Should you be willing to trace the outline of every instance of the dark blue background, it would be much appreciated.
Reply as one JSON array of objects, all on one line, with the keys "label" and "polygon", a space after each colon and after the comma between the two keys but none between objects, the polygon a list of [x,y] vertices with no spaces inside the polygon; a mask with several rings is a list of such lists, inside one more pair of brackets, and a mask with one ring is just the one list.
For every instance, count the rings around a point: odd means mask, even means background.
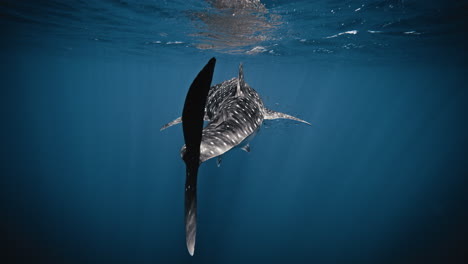
[{"label": "dark blue background", "polygon": [[[62,36],[53,30],[60,22],[38,9],[52,25],[43,25],[21,20],[11,14],[31,14],[34,6],[23,9],[5,1],[2,6],[1,77],[1,226],[5,263],[256,263],[462,263],[466,261],[467,237],[467,108],[468,97],[466,54],[463,29],[442,35],[399,37],[378,40],[388,45],[381,49],[340,51],[330,54],[315,54],[316,44],[281,43],[280,55],[262,54],[253,56],[169,46],[134,55],[133,46],[117,41],[101,42],[72,33]],[[313,123],[311,127],[287,121],[268,121],[251,144],[251,154],[236,149],[225,155],[220,169],[212,159],[201,166],[199,181],[199,221],[195,256],[190,257],[185,248],[183,205],[185,169],[179,153],[183,139],[180,125],[160,132],[159,127],[180,115],[185,95],[192,80],[211,56],[217,56],[214,84],[236,76],[239,62],[244,61],[245,80],[259,92],[268,107],[295,115]],[[288,1],[269,1],[267,7],[290,9]],[[432,26],[437,30],[458,21],[446,20]],[[369,33],[364,43],[377,41]],[[50,2],[48,9],[61,9]]]}]

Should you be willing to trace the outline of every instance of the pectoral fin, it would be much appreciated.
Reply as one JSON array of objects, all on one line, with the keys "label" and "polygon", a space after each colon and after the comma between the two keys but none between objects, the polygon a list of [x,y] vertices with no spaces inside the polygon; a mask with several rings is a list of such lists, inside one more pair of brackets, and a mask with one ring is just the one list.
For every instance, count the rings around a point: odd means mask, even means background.
[{"label": "pectoral fin", "polygon": [[178,118],[166,124],[160,128],[160,132],[161,131],[171,126],[178,124],[182,122],[182,117],[178,117]]},{"label": "pectoral fin", "polygon": [[265,112],[264,119],[268,120],[279,119],[288,119],[304,123],[310,125],[311,125],[310,123],[306,121],[295,117],[284,113],[278,112],[268,109],[265,108]]}]

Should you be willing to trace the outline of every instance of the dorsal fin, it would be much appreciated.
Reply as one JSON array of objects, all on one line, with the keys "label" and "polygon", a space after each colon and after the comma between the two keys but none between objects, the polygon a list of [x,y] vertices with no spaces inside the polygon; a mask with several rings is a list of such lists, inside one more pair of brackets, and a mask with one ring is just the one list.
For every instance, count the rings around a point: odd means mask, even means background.
[{"label": "dorsal fin", "polygon": [[242,96],[244,95],[242,89],[243,88],[245,84],[244,82],[243,67],[242,63],[240,63],[239,69],[238,80],[237,87],[236,96]]}]

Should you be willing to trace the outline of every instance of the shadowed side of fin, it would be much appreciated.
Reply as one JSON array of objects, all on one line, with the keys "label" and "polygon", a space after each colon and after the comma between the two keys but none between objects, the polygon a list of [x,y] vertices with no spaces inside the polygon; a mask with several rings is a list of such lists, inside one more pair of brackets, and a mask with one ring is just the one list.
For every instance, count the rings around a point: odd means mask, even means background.
[{"label": "shadowed side of fin", "polygon": [[311,125],[310,123],[306,121],[295,117],[284,113],[278,112],[268,109],[265,108],[265,114],[264,119],[268,120],[277,119],[288,119],[293,120],[304,123],[310,125]]},{"label": "shadowed side of fin", "polygon": [[197,219],[197,198],[196,194],[198,170],[200,163],[200,148],[205,110],[205,106],[212,80],[216,59],[212,58],[199,73],[192,83],[187,94],[184,105],[182,117],[182,124],[186,150],[182,158],[186,165],[185,201],[185,221],[186,243],[189,254],[193,256],[195,248]]}]

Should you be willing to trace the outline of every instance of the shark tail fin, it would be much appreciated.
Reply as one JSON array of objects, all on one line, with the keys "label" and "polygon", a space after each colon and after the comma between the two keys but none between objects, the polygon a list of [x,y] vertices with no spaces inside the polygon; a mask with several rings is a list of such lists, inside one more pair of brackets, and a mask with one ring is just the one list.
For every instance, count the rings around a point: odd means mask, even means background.
[{"label": "shark tail fin", "polygon": [[264,119],[268,120],[279,119],[288,119],[304,123],[310,125],[311,125],[310,123],[306,121],[295,117],[284,113],[278,112],[268,109],[265,108],[265,114]]},{"label": "shark tail fin", "polygon": [[198,171],[200,164],[200,146],[202,138],[203,123],[205,112],[205,106],[212,80],[216,59],[213,57],[199,73],[192,83],[186,96],[182,116],[182,124],[186,150],[182,157],[186,165],[185,201],[185,221],[186,243],[189,254],[193,256],[195,247],[197,221],[197,203],[196,190]]},{"label": "shark tail fin", "polygon": [[244,64],[240,63],[239,70],[237,86],[236,95],[239,96],[243,96],[243,92],[242,90],[245,84],[243,70],[243,65]]}]

